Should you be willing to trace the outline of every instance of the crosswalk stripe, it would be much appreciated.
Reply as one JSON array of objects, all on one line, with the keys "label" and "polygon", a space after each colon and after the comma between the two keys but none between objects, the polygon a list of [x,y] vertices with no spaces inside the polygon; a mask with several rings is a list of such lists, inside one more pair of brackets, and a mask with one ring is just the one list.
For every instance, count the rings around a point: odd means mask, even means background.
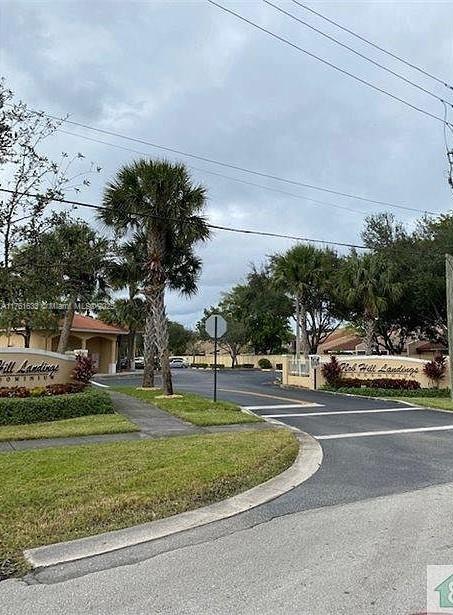
[{"label": "crosswalk stripe", "polygon": [[446,425],[442,426],[428,427],[416,428],[412,428],[393,430],[358,432],[323,435],[314,435],[313,437],[319,440],[323,440],[338,439],[359,437],[391,435],[398,434],[406,434],[428,432],[442,431],[453,430],[453,425]]},{"label": "crosswalk stripe", "polygon": [[366,410],[340,411],[307,412],[295,413],[275,414],[271,414],[261,415],[265,418],[299,417],[307,417],[324,416],[337,415],[360,414],[381,413],[390,412],[394,413],[415,410],[420,410],[423,408],[417,407],[407,407],[403,408],[378,409]]},{"label": "crosswalk stripe", "polygon": [[301,403],[299,404],[292,404],[266,405],[246,406],[242,406],[248,410],[262,410],[291,409],[295,408],[316,407],[321,407],[321,404],[312,403],[310,404]]}]

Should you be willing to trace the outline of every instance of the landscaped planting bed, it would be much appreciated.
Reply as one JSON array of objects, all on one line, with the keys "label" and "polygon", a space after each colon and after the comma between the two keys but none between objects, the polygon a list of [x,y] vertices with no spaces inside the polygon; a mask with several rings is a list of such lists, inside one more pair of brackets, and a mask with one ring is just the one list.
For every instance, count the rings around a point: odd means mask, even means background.
[{"label": "landscaped planting bed", "polygon": [[25,424],[39,422],[44,422],[90,415],[109,414],[114,412],[112,401],[110,397],[106,392],[93,389],[89,387],[81,392],[58,395],[49,395],[10,398],[6,397],[0,397],[0,425]]},{"label": "landscaped planting bed", "polygon": [[336,387],[328,385],[324,385],[321,389],[327,391],[356,395],[360,395],[374,397],[398,397],[419,398],[423,397],[436,398],[447,398],[451,395],[449,389],[424,389],[420,388],[416,389],[398,389],[394,388],[390,389],[386,388],[362,387],[352,387],[344,386]]}]

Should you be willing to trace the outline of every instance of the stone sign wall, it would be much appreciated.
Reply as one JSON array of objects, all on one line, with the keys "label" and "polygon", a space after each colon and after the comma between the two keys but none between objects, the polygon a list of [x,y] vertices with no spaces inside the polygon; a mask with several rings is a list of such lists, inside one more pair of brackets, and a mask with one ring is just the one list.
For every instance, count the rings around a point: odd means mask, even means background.
[{"label": "stone sign wall", "polygon": [[29,388],[51,384],[60,384],[72,382],[71,373],[75,365],[75,357],[57,353],[35,349],[15,348],[5,348],[0,350],[0,387],[15,387],[19,386]]},{"label": "stone sign wall", "polygon": [[[337,355],[337,359],[343,370],[342,379],[370,379],[385,378],[415,380],[419,382],[422,388],[432,388],[435,384],[424,374],[423,369],[427,361],[419,359],[400,356],[366,356],[360,355],[348,356]],[[312,366],[306,375],[295,375],[289,371],[289,358],[285,359],[283,366],[282,383],[286,385],[299,386],[313,389],[321,387],[325,382],[321,372],[321,365],[329,361],[331,357],[322,357],[321,363],[316,369]],[[439,388],[445,388],[449,386],[449,374],[447,361],[447,369],[444,377],[439,384]]]},{"label": "stone sign wall", "polygon": [[[398,379],[415,380],[419,382],[422,388],[428,388],[434,385],[423,372],[423,368],[427,361],[423,360],[400,356],[359,356],[337,356],[338,361],[343,371],[342,378],[367,379],[387,378]],[[440,388],[448,386],[448,372],[440,384]],[[319,384],[324,383],[319,369]]]}]

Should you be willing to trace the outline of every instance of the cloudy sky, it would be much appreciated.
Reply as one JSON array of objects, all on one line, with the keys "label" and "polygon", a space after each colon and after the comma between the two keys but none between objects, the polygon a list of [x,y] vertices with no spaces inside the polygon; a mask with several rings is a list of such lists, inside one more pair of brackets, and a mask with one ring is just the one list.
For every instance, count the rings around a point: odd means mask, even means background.
[{"label": "cloudy sky", "polygon": [[[31,106],[56,115],[69,113],[75,121],[304,183],[429,211],[445,212],[453,206],[446,180],[446,163],[442,123],[421,114],[287,46],[205,2],[64,1],[0,0],[0,70],[16,94]],[[209,191],[208,214],[211,223],[345,242],[359,243],[362,219],[382,206],[271,180],[184,157],[166,154],[168,158],[182,160],[193,167],[193,179],[204,183]],[[334,2],[310,3],[315,9],[447,81],[453,82],[453,2]],[[294,242],[219,232],[200,251],[205,263],[198,296],[188,301],[177,296],[168,297],[170,317],[189,325],[197,320],[203,308],[218,301],[221,292],[244,278],[250,263],[262,264],[267,254],[288,249]],[[219,2],[317,55],[434,114],[443,116],[443,104],[334,44],[262,2]],[[163,151],[72,126],[68,130],[81,136],[58,134],[48,144],[50,153],[81,151],[104,169],[80,198],[99,203],[104,185],[123,163],[137,157],[137,153],[80,138],[86,136],[160,157]],[[290,1],[272,0],[276,4],[430,90],[453,101],[453,92],[351,37]],[[412,225],[418,214],[394,209],[399,218]],[[264,186],[252,186],[209,173],[218,173]],[[271,192],[266,187],[290,193]]]}]

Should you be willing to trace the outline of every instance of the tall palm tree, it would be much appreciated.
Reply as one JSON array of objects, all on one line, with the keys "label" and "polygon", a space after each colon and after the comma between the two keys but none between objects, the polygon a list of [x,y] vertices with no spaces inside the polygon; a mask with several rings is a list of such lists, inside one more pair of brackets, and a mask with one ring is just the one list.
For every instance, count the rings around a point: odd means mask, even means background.
[{"label": "tall palm tree", "polygon": [[345,261],[341,273],[340,291],[344,299],[346,306],[362,320],[365,337],[366,354],[372,354],[374,341],[376,333],[376,326],[379,316],[386,308],[388,304],[396,301],[400,298],[402,291],[402,285],[395,281],[394,271],[389,263],[375,254],[366,254],[359,257],[354,251]]},{"label": "tall palm tree", "polygon": [[154,342],[149,337],[154,333],[156,346],[160,358],[164,393],[172,395],[173,390],[169,359],[167,316],[165,306],[165,292],[167,288],[176,289],[186,294],[193,294],[197,288],[197,278],[201,269],[201,261],[194,255],[195,243],[209,239],[209,228],[202,214],[206,201],[206,191],[202,185],[193,185],[185,165],[164,160],[141,159],[122,167],[113,181],[109,182],[105,189],[103,203],[105,208],[100,215],[101,219],[123,236],[132,231],[139,232],[143,238],[144,252],[146,256],[144,293],[146,302],[147,318],[144,344],[149,347]]},{"label": "tall palm tree", "polygon": [[275,282],[294,300],[295,308],[296,336],[296,356],[298,360],[301,353],[307,358],[311,349],[307,324],[307,314],[311,308],[322,302],[322,294],[325,289],[327,279],[332,273],[336,256],[332,251],[319,249],[311,245],[297,245],[285,253],[271,258],[271,265]]},{"label": "tall palm tree", "polygon": [[[110,262],[107,271],[108,280],[111,287],[115,290],[127,290],[127,298],[115,301],[109,319],[117,319],[116,324],[128,326],[127,360],[130,368],[134,368],[135,344],[137,330],[144,330],[143,302],[139,295],[142,291],[145,279],[144,266],[144,259],[141,253],[141,247],[136,239],[132,239],[121,244],[116,251],[116,258]],[[147,376],[147,386],[153,386],[153,361],[147,361],[150,372]]]}]

